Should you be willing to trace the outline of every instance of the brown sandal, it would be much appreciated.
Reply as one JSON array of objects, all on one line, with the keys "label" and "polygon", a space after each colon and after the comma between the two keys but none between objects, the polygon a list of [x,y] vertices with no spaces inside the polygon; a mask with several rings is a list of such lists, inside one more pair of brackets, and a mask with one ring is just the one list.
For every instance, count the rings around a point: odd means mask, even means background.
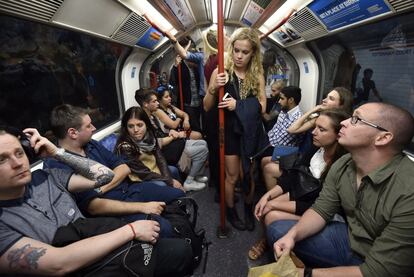
[{"label": "brown sandal", "polygon": [[248,252],[248,255],[249,259],[253,260],[257,260],[258,259],[263,255],[267,248],[267,243],[265,238],[262,238],[254,244]]}]

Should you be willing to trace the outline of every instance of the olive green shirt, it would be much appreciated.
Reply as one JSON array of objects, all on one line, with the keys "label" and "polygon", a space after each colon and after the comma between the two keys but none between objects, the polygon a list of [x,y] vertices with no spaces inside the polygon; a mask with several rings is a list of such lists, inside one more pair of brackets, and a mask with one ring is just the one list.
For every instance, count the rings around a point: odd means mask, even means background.
[{"label": "olive green shirt", "polygon": [[319,197],[312,207],[318,213],[328,222],[334,215],[343,209],[347,222],[351,249],[363,257],[365,261],[359,266],[364,276],[412,276],[414,272],[414,162],[404,155],[400,154],[394,157],[391,161],[362,178],[360,186],[357,191],[356,174],[356,166],[348,153],[338,160],[330,169]]}]

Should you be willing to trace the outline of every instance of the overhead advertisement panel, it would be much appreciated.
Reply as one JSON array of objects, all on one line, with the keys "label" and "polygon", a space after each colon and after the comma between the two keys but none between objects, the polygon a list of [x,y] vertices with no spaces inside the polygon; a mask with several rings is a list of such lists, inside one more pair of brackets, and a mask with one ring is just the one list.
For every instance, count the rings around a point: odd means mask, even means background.
[{"label": "overhead advertisement panel", "polygon": [[285,45],[297,40],[301,39],[301,36],[296,32],[295,31],[291,25],[288,22],[279,28],[272,34],[274,38],[276,38],[277,41],[283,45]]},{"label": "overhead advertisement panel", "polygon": [[156,28],[150,27],[147,32],[140,38],[136,44],[137,45],[146,48],[153,50],[157,44],[162,40],[163,36],[160,32],[155,29]]},{"label": "overhead advertisement panel", "polygon": [[193,20],[190,12],[187,6],[184,1],[168,0],[164,0],[164,1],[169,7],[173,13],[182,24],[187,28],[192,26],[193,22]]},{"label": "overhead advertisement panel", "polygon": [[243,17],[242,22],[247,25],[250,26],[252,26],[260,17],[263,14],[264,10],[263,8],[253,1],[251,1]]},{"label": "overhead advertisement panel", "polygon": [[324,23],[328,30],[332,30],[364,20],[390,11],[389,6],[382,0],[319,0],[313,2],[308,6],[317,17]]}]

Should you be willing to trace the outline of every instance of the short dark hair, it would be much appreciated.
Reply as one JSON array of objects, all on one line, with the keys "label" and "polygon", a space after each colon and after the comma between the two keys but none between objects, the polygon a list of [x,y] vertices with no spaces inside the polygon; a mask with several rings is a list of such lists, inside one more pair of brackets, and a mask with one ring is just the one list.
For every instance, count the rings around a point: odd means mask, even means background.
[{"label": "short dark hair", "polygon": [[36,158],[36,154],[34,149],[31,145],[30,140],[26,135],[24,132],[19,129],[11,126],[3,125],[1,126],[0,127],[0,135],[3,135],[8,134],[13,136],[16,137],[21,145],[25,153],[28,158],[30,163],[34,162]]},{"label": "short dark hair", "polygon": [[394,139],[392,143],[394,147],[398,152],[402,150],[409,145],[414,135],[414,118],[412,114],[406,110],[400,107],[391,104],[383,103],[368,103],[367,105],[378,105],[378,110],[377,119],[375,123],[380,125],[390,131],[394,135]]},{"label": "short dark hair", "polygon": [[185,47],[189,42],[190,40],[191,42],[191,44],[189,49],[188,50],[193,52],[196,51],[195,43],[194,42],[190,36],[188,36],[181,38],[178,42],[181,46]]},{"label": "short dark hair", "polygon": [[59,139],[65,139],[66,135],[69,128],[73,128],[78,129],[82,127],[83,117],[88,114],[86,110],[80,107],[73,106],[68,104],[64,104],[55,107],[51,113],[50,121],[51,125],[51,129],[54,135]]},{"label": "short dark hair", "polygon": [[286,86],[288,87],[284,87],[281,91],[287,99],[292,98],[293,98],[295,102],[298,105],[300,103],[301,99],[301,90],[299,87],[295,86]]},{"label": "short dark hair", "polygon": [[156,91],[157,91],[157,97],[159,101],[162,99],[165,94],[165,92],[169,92],[171,97],[171,92],[173,88],[171,85],[162,85],[158,87]]},{"label": "short dark hair", "polygon": [[135,99],[142,108],[144,103],[148,103],[151,99],[151,96],[154,95],[157,97],[157,93],[154,89],[150,88],[141,88],[135,91]]}]

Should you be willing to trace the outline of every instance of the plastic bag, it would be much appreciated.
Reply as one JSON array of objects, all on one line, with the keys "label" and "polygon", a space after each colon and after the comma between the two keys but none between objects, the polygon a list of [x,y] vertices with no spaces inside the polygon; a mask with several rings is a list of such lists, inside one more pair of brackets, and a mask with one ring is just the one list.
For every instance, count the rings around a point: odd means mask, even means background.
[{"label": "plastic bag", "polygon": [[283,254],[278,260],[277,262],[261,266],[255,267],[249,269],[248,277],[298,277],[299,275],[298,270],[289,254]]}]

